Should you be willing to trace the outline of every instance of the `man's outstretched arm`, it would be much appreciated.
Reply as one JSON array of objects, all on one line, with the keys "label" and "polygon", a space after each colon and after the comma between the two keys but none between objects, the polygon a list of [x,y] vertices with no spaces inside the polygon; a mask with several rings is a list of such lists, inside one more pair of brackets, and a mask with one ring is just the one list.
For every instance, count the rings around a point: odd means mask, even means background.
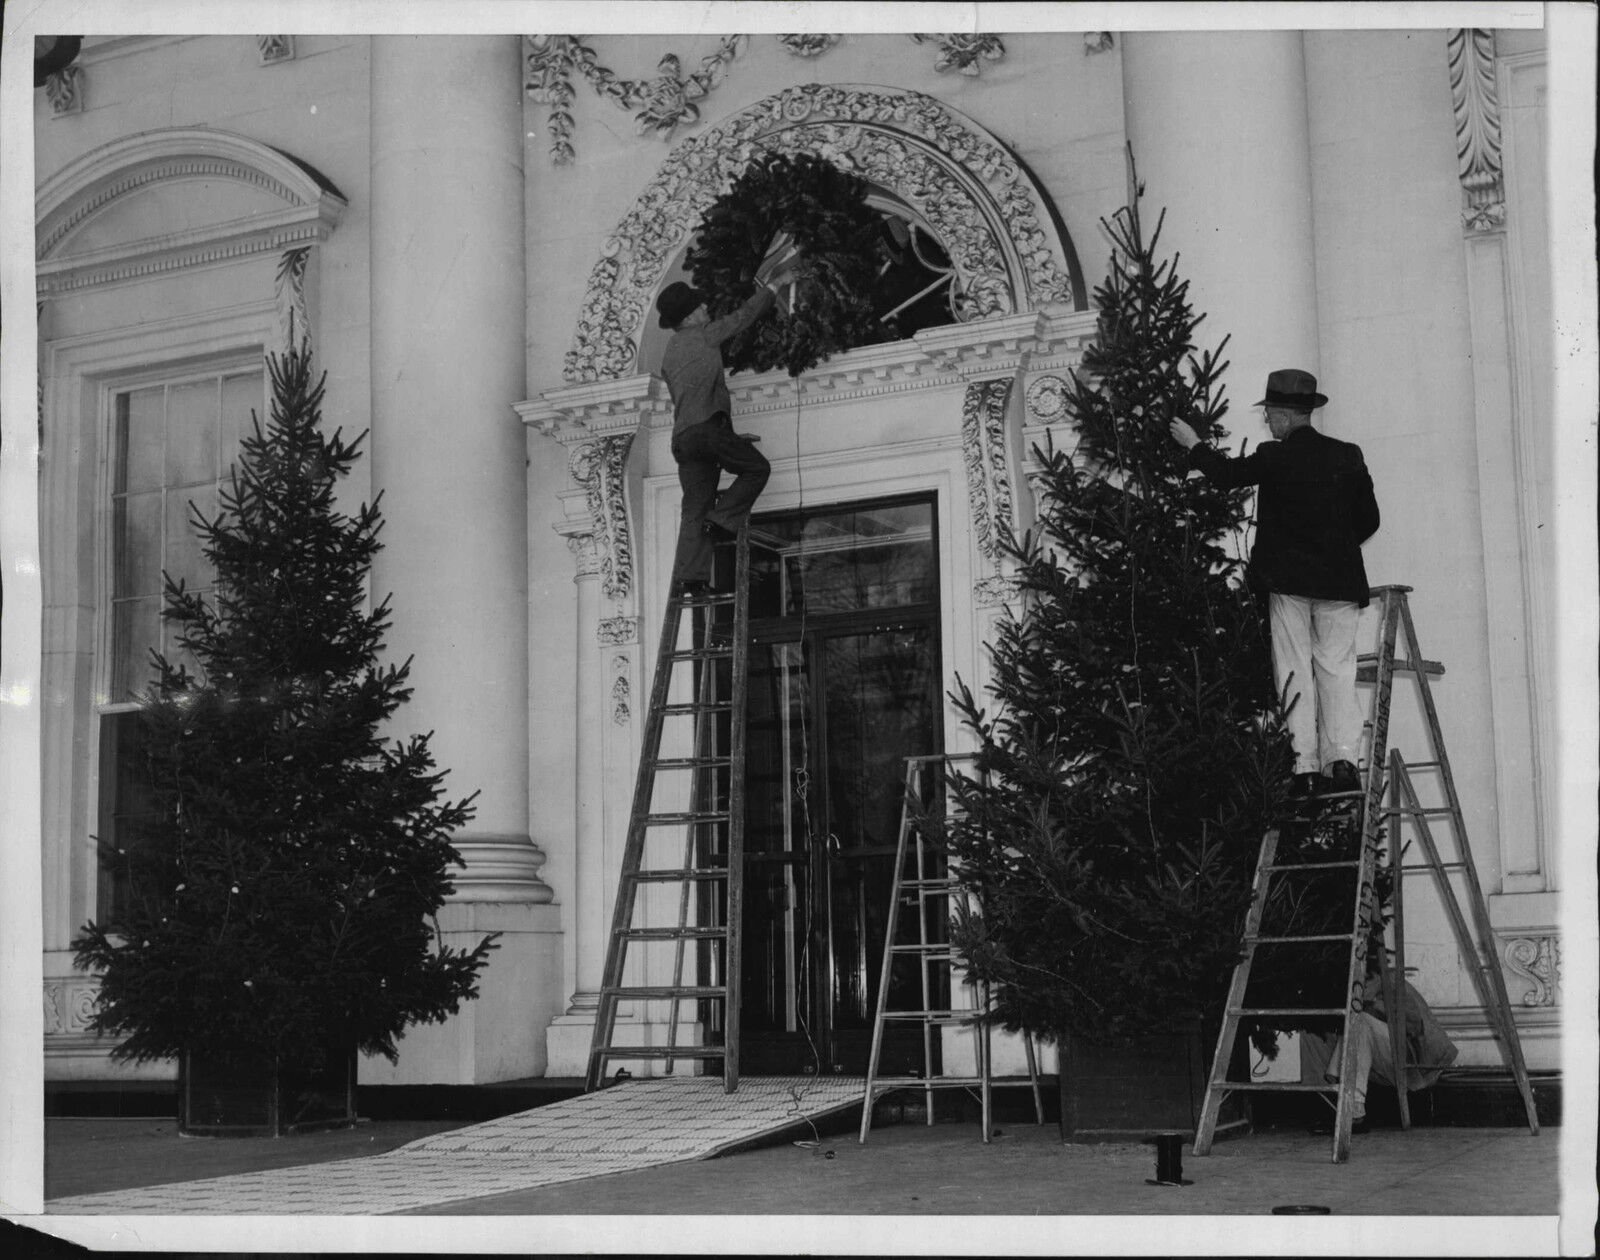
[{"label": "man's outstretched arm", "polygon": [[1258,484],[1262,479],[1272,446],[1268,444],[1242,457],[1231,457],[1220,452],[1202,441],[1194,429],[1183,420],[1174,418],[1169,425],[1169,431],[1174,440],[1187,450],[1190,463],[1212,481],[1227,488]]}]

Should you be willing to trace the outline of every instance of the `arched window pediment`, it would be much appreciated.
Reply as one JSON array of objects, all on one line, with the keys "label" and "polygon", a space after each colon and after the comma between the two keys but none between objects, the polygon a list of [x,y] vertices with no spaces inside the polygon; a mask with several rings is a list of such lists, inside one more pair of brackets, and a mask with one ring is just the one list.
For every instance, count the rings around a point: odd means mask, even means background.
[{"label": "arched window pediment", "polygon": [[335,186],[313,168],[276,149],[246,137],[207,128],[186,128],[141,133],[117,139],[78,158],[43,183],[36,198],[37,283],[41,296],[326,239],[348,203]]}]

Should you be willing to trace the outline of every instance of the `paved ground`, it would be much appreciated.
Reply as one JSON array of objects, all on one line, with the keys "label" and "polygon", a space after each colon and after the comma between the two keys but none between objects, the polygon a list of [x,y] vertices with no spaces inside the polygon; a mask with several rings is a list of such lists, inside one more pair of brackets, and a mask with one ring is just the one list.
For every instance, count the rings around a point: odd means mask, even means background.
[{"label": "paved ground", "polygon": [[[1329,1160],[1329,1140],[1291,1132],[1266,1133],[1216,1144],[1210,1157],[1184,1156],[1185,1188],[1146,1186],[1154,1171],[1154,1148],[1134,1145],[1063,1146],[1054,1126],[1008,1125],[987,1148],[973,1125],[907,1125],[877,1129],[864,1147],[849,1134],[823,1138],[815,1147],[784,1144],[705,1161],[677,1164],[419,1209],[416,1215],[669,1214],[999,1214],[1003,1215],[1188,1214],[1269,1214],[1275,1206],[1312,1204],[1343,1215],[1553,1215],[1557,1210],[1557,1128],[1532,1136],[1517,1128],[1380,1130],[1355,1138],[1352,1160],[1336,1167]],[[445,1122],[375,1122],[347,1131],[283,1139],[184,1139],[169,1120],[53,1119],[46,1122],[46,1199],[377,1154],[458,1126]]]}]

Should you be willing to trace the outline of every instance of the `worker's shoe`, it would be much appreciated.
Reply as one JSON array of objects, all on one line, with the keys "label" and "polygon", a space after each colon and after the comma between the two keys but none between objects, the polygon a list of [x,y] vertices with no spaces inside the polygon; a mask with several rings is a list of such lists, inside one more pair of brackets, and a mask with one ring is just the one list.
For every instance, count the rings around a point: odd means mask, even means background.
[{"label": "worker's shoe", "polygon": [[1326,787],[1326,781],[1319,772],[1296,773],[1291,780],[1290,795],[1292,799],[1307,799],[1321,793]]},{"label": "worker's shoe", "polygon": [[1357,770],[1353,763],[1347,760],[1337,760],[1326,767],[1324,773],[1331,785],[1331,790],[1337,792],[1352,792],[1360,790],[1360,782]]}]

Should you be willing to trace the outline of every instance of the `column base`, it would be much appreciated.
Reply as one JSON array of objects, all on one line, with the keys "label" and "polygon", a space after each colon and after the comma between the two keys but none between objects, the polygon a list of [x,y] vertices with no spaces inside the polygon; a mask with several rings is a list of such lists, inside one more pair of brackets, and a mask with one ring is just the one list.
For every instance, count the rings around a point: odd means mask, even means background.
[{"label": "column base", "polygon": [[383,1056],[362,1056],[358,1068],[358,1082],[369,1085],[414,1084],[480,1084],[547,1075],[546,1028],[561,1009],[562,936],[559,906],[551,904],[476,901],[446,903],[437,916],[445,944],[470,950],[490,931],[503,933],[479,978],[480,997],[463,1004],[458,1013],[441,1024],[414,1024],[396,1044],[400,1059],[393,1065]]}]

